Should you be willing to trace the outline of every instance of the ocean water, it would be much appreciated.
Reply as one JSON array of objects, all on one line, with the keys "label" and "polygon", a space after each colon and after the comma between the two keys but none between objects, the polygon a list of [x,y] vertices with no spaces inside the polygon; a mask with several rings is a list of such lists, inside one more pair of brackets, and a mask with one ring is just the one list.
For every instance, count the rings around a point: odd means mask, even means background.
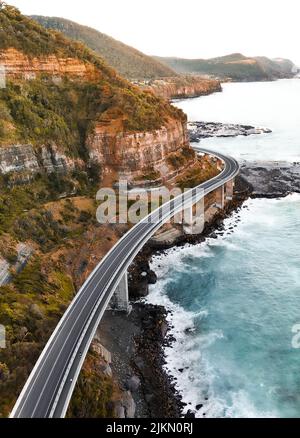
[{"label": "ocean water", "polygon": [[300,78],[291,80],[283,80],[272,82],[242,83],[231,83],[223,84],[223,92],[203,97],[178,101],[174,103],[187,114],[190,121],[200,121],[247,124],[259,127],[269,127],[273,132],[256,136],[231,138],[211,139],[202,140],[201,144],[205,147],[216,148],[241,160],[264,160],[296,162],[300,161],[300,112],[299,108],[300,98]]},{"label": "ocean water", "polygon": [[[293,326],[300,323],[300,194],[293,194],[283,199],[264,199],[248,200],[241,210],[225,221],[225,232],[216,239],[208,239],[203,244],[172,249],[165,254],[153,259],[152,268],[158,273],[158,283],[151,287],[148,301],[165,306],[173,312],[169,317],[176,340],[171,348],[166,348],[167,362],[166,367],[177,380],[177,386],[187,404],[186,409],[196,410],[198,404],[204,405],[196,412],[196,417],[300,417],[300,349],[292,348]],[[289,90],[291,100],[294,100],[290,87],[295,86],[295,93],[299,91],[300,82],[291,80],[272,83],[246,84],[228,84],[224,87],[236,99],[240,98],[244,103],[239,111],[229,105],[229,96],[220,94],[201,99],[194,99],[180,102],[181,107],[189,108],[189,119],[246,123],[274,128],[273,139],[279,137],[271,146],[267,137],[229,140],[217,139],[210,142],[212,148],[228,152],[237,157],[275,159],[293,160],[300,155],[300,139],[299,126],[292,128],[295,118],[293,106],[288,118],[286,109],[277,104]],[[253,97],[259,88],[259,96],[273,96],[273,114],[267,114],[261,109],[271,105],[260,100],[256,112],[252,107]],[[285,143],[285,155],[279,147]],[[248,106],[244,101],[248,95]]]}]

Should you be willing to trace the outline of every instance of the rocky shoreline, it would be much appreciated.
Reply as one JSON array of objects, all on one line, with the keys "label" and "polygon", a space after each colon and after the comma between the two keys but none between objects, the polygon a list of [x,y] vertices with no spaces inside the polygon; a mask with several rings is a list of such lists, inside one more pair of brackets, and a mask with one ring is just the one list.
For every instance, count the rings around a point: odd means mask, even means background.
[{"label": "rocky shoreline", "polygon": [[165,361],[163,352],[164,348],[172,342],[172,338],[167,334],[168,328],[166,321],[167,312],[163,307],[150,305],[137,301],[133,306],[131,313],[127,316],[119,312],[106,312],[98,330],[98,336],[101,340],[102,345],[111,352],[112,360],[111,367],[113,375],[123,393],[131,399],[130,408],[125,410],[125,416],[123,408],[115,410],[116,414],[119,418],[175,418],[180,417],[182,407],[180,401],[180,396],[176,394],[175,384],[163,370]]},{"label": "rocky shoreline", "polygon": [[224,137],[222,138],[230,137],[245,136],[263,134],[271,133],[272,131],[270,129],[261,127],[255,127],[248,125],[233,124],[229,124],[214,122],[206,122],[199,121],[195,122],[188,122],[188,130],[191,142],[200,142],[201,139],[215,137]]},{"label": "rocky shoreline", "polygon": [[206,96],[218,92],[222,92],[222,87],[220,81],[215,79],[195,75],[181,76],[183,75],[175,77],[169,77],[147,81],[139,81],[135,84],[145,90],[149,90],[157,96],[166,100],[174,100],[190,98],[194,98],[202,96]]},{"label": "rocky shoreline", "polygon": [[[143,302],[143,298],[147,296],[149,284],[156,284],[156,275],[150,268],[149,262],[154,255],[160,254],[170,247],[170,244],[160,245],[159,249],[154,245],[148,243],[136,258],[129,271],[129,291],[131,299],[135,300],[131,314],[127,316],[119,313],[107,312],[99,328],[98,333],[102,343],[112,354],[112,370],[122,390],[131,390],[135,406],[135,418],[178,418],[184,416],[188,418],[194,417],[195,413],[188,409],[187,413],[183,415],[183,409],[187,406],[182,402],[182,398],[176,387],[176,377],[168,374],[164,369],[165,361],[164,348],[171,345],[175,340],[170,333],[171,328],[167,321],[168,312],[164,307],[151,305]],[[235,193],[234,199],[207,224],[201,235],[181,235],[172,246],[182,246],[188,243],[193,244],[204,242],[206,238],[217,238],[216,231],[222,231],[224,220],[234,212],[242,208],[242,204],[250,196],[251,188],[243,178],[237,178]],[[134,382],[133,387],[130,382]]]},{"label": "rocky shoreline", "polygon": [[271,162],[246,162],[241,165],[240,175],[244,177],[252,187],[252,197],[261,198],[271,198],[284,197],[291,193],[300,193],[300,163],[276,162]]}]

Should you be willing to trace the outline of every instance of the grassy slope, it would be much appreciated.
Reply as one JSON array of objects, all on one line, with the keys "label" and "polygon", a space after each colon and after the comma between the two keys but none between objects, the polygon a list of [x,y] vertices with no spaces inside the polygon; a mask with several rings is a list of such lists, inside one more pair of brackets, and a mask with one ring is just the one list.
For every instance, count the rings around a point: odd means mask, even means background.
[{"label": "grassy slope", "polygon": [[61,18],[54,17],[32,16],[32,18],[45,27],[49,29],[57,30],[63,33],[68,37],[84,43],[102,57],[123,76],[129,79],[147,79],[171,76],[175,76],[176,73],[163,64],[133,48],[122,43],[96,30],[89,27],[80,25],[71,21]]},{"label": "grassy slope", "polygon": [[260,57],[252,58],[246,57],[240,54],[233,54],[227,56],[205,60],[206,59],[196,59],[166,58],[161,58],[157,57],[156,59],[164,63],[178,73],[192,74],[206,74],[222,78],[230,78],[237,81],[264,80],[273,79],[291,76],[291,71],[293,64],[291,61],[287,60],[278,61],[269,59],[265,57]]}]

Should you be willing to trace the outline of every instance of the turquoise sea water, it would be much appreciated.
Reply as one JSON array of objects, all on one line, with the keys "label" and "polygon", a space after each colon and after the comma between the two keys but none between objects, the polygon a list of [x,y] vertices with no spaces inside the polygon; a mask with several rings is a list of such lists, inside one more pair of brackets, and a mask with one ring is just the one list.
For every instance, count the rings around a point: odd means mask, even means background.
[{"label": "turquoise sea water", "polygon": [[[164,305],[172,310],[171,320],[176,341],[172,348],[167,348],[167,367],[178,380],[178,386],[189,409],[195,409],[196,405],[204,404],[197,412],[197,416],[216,417],[300,417],[300,349],[292,348],[293,326],[300,323],[300,194],[292,194],[286,198],[277,200],[260,199],[247,201],[244,208],[226,221],[226,232],[215,239],[209,239],[203,244],[182,249],[171,249],[168,253],[153,260],[153,269],[159,274],[159,281],[151,290],[149,301]],[[195,120],[212,120],[249,123],[274,128],[274,138],[281,138],[278,142],[274,140],[271,147],[269,141],[263,142],[267,137],[243,139],[241,147],[237,139],[230,139],[222,149],[223,139],[215,139],[210,146],[241,157],[239,147],[243,148],[243,154],[252,159],[272,158],[271,153],[293,160],[296,155],[300,157],[299,126],[290,132],[289,127],[294,114],[288,117],[280,105],[274,106],[272,115],[266,116],[261,109],[264,105],[271,110],[270,102],[257,104],[259,114],[252,120],[248,117],[256,111],[246,105],[244,119],[242,112],[227,111],[222,119],[219,112],[227,106],[221,100],[230,101],[230,96],[219,94],[211,97],[180,102],[181,107],[190,108],[189,117]],[[276,92],[281,96],[293,83],[299,92],[299,81],[280,81],[275,83],[253,84],[228,84],[232,94],[244,100],[245,96],[241,91],[244,86],[247,96],[254,95],[257,88],[268,89],[266,96],[273,95],[276,102]],[[278,151],[281,143],[287,140],[286,155]],[[277,124],[266,123],[267,118],[278,121],[283,120],[280,130]],[[197,100],[199,104],[199,113],[207,114],[205,118],[197,116]],[[213,109],[217,99],[219,105]],[[281,118],[279,112],[285,113]]]}]

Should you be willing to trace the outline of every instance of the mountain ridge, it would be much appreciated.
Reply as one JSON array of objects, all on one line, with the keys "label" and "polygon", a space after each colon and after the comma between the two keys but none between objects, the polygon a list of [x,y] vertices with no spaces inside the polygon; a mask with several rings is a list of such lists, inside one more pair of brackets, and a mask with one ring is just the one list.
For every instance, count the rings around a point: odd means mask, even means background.
[{"label": "mountain ridge", "polygon": [[92,28],[78,24],[72,21],[57,17],[30,16],[44,27],[56,30],[73,39],[83,42],[97,54],[99,54],[113,67],[123,76],[144,90],[152,91],[156,96],[161,97],[167,100],[175,98],[196,97],[206,95],[217,91],[221,91],[221,85],[217,81],[199,76],[191,76],[177,75],[175,71],[161,63],[135,49],[100,32]]},{"label": "mountain ridge", "polygon": [[70,38],[84,43],[96,53],[106,60],[106,62],[118,71],[118,73],[130,80],[139,79],[149,79],[172,76],[177,76],[173,70],[151,57],[146,55],[138,50],[99,31],[88,26],[85,26],[63,18],[32,15],[31,18],[43,26],[48,29],[53,29],[61,32]]},{"label": "mountain ridge", "polygon": [[290,78],[294,76],[296,72],[296,68],[293,62],[287,59],[281,58],[271,59],[267,57],[248,57],[240,53],[234,53],[224,56],[207,59],[187,59],[176,57],[154,57],[158,60],[173,69],[179,74],[194,74],[207,75],[221,80],[244,81],[257,81],[272,80],[284,78]]}]

